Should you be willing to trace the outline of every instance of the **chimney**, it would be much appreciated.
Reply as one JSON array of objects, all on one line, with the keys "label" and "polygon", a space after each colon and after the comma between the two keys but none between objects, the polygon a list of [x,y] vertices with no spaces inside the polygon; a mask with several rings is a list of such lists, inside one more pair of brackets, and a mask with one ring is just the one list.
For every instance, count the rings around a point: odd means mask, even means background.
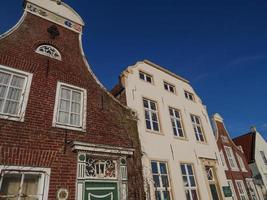
[{"label": "chimney", "polygon": [[257,131],[256,126],[251,126],[251,129],[250,127],[251,132],[256,133]]}]

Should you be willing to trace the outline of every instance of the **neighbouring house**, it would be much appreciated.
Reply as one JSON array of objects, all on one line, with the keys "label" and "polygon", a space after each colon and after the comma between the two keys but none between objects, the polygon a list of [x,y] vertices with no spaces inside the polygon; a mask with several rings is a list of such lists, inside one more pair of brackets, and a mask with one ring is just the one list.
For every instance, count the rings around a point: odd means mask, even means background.
[{"label": "neighbouring house", "polygon": [[131,108],[137,113],[139,134],[143,155],[142,159],[143,167],[144,185],[147,199],[152,200],[201,200],[214,200],[231,199],[225,197],[228,187],[223,167],[218,161],[219,153],[206,109],[190,84],[189,81],[148,60],[144,60],[136,63],[135,65],[129,67],[121,73],[118,84],[112,89],[111,93],[122,102]]},{"label": "neighbouring house", "polygon": [[252,127],[249,133],[240,136],[233,139],[234,143],[239,146],[241,146],[244,151],[245,156],[248,163],[253,174],[253,177],[255,181],[257,189],[263,194],[265,200],[266,198],[267,200],[267,146],[266,141],[262,136],[257,130],[255,127]]},{"label": "neighbouring house", "polygon": [[224,167],[228,183],[231,189],[232,193],[232,200],[264,200],[260,192],[259,195],[256,188],[252,177],[252,173],[250,169],[244,153],[242,147],[236,145],[231,138],[225,126],[223,118],[218,114],[212,116],[212,121],[214,128],[215,135],[220,153],[221,162]]},{"label": "neighbouring house", "polygon": [[93,200],[97,199],[114,200],[141,200],[145,198],[143,184],[141,160],[141,152],[137,129],[137,121],[134,113],[111,95],[99,82],[91,70],[86,60],[82,46],[81,39],[84,23],[80,16],[68,5],[60,1],[44,0],[24,0],[24,15],[13,28],[0,36],[0,199],[6,199],[19,200],[24,199],[47,200]]}]

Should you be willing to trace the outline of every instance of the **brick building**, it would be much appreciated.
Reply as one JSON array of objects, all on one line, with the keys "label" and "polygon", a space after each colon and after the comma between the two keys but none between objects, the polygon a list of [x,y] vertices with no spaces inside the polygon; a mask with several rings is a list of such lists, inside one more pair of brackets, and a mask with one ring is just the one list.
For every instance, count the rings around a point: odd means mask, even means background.
[{"label": "brick building", "polygon": [[221,162],[224,167],[228,183],[231,189],[232,193],[232,200],[263,200],[263,197],[259,196],[252,178],[252,174],[248,164],[246,160],[245,155],[241,147],[236,146],[232,140],[225,126],[223,119],[219,114],[215,114],[212,118],[213,126],[214,124],[215,135],[220,153],[220,158]]},{"label": "brick building", "polygon": [[245,156],[253,175],[253,177],[255,181],[256,186],[260,194],[261,192],[264,197],[264,199],[267,199],[267,157],[267,145],[265,140],[255,127],[252,127],[249,133],[239,136],[233,139],[234,143],[237,145],[241,146],[244,151]]},{"label": "brick building", "polygon": [[136,120],[131,110],[124,106],[105,90],[93,74],[86,60],[82,49],[81,38],[84,23],[78,14],[66,4],[59,1],[46,0],[26,0],[24,4],[24,13],[17,25],[7,32],[0,36],[0,199],[36,199],[40,200],[55,199],[83,200],[104,199],[126,199],[139,200],[143,199],[143,185],[139,143]]}]

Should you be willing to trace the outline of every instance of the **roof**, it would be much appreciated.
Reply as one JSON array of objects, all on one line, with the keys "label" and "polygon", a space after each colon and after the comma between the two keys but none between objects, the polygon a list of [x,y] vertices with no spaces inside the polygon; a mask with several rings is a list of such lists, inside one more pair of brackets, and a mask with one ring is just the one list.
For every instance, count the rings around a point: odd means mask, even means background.
[{"label": "roof", "polygon": [[57,0],[26,0],[26,2],[29,2],[38,6],[53,13],[57,14],[57,15],[83,26],[84,24],[84,22],[78,13],[71,8],[71,7],[64,3],[63,2],[59,4],[58,5]]}]

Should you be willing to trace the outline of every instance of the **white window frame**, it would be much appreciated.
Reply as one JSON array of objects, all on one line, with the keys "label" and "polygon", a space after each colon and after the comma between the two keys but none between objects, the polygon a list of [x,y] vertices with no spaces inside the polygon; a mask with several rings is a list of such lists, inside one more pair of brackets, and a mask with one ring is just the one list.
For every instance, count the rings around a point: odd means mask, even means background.
[{"label": "white window frame", "polygon": [[[258,195],[257,190],[254,183],[252,178],[246,178],[246,183],[249,190],[249,193],[252,200],[260,200],[259,196]],[[252,191],[250,190],[251,188],[252,190]],[[252,193],[253,191],[254,195]]]},{"label": "white window frame", "polygon": [[[86,122],[87,104],[87,94],[86,89],[85,89],[68,84],[61,82],[59,82],[57,83],[56,96],[54,109],[53,122],[52,126],[55,127],[73,130],[81,131],[85,132],[86,130]],[[59,112],[60,96],[60,92],[62,87],[68,88],[72,90],[79,91],[81,92],[81,101],[82,99],[81,106],[80,125],[81,126],[77,126],[69,124],[65,124],[57,122],[57,120]]]},{"label": "white window frame", "polygon": [[[147,82],[147,83],[154,84],[153,76],[145,72],[141,71],[139,71],[138,75],[140,80]],[[144,79],[143,79],[140,77],[141,73],[144,77]],[[147,78],[148,76],[151,80],[151,81],[150,83]]]},{"label": "white window frame", "polygon": [[246,172],[247,172],[244,162],[243,158],[238,154],[236,152],[236,154],[239,164],[241,171]]},{"label": "white window frame", "polygon": [[[224,146],[225,151],[229,164],[230,167],[232,171],[239,171],[238,165],[237,164],[236,159],[233,152],[232,148],[228,146]],[[228,150],[230,151],[227,151]]]},{"label": "white window frame", "polygon": [[248,197],[246,189],[243,181],[241,180],[235,180],[236,186],[238,190],[240,198],[242,199],[240,200],[249,200]]},{"label": "white window frame", "polygon": [[[44,44],[39,46],[38,46],[35,52],[41,55],[49,57],[54,59],[59,60],[61,61],[62,59],[60,52],[54,47],[50,45],[46,44]],[[46,52],[42,51],[41,52],[41,48],[43,48],[44,47],[52,49],[53,52],[54,50],[54,54],[50,54]],[[58,55],[57,57],[55,54],[55,53]]]},{"label": "white window frame", "polygon": [[[147,110],[149,114],[149,120],[151,128],[152,129],[148,129],[146,125],[146,120],[147,122],[145,115],[144,118],[145,116],[145,126],[146,130],[158,133],[160,133],[161,130],[160,123],[159,115],[158,106],[157,102],[149,99],[147,98],[143,98],[142,101],[143,106],[144,110],[144,115]],[[157,118],[157,121],[153,121],[152,117],[152,113],[156,114]],[[153,124],[153,122],[156,122],[158,125],[158,129],[160,130],[155,130]],[[151,103],[149,102],[153,102],[155,104],[156,110],[151,109]],[[147,109],[144,105],[144,100],[148,101],[148,107]]]},{"label": "white window frame", "polygon": [[[182,179],[183,182],[183,176],[186,176],[188,184],[190,185],[188,186],[184,186],[185,197],[186,196],[186,192],[188,189],[190,196],[191,200],[193,200],[192,194],[192,190],[195,190],[197,195],[197,198],[200,199],[198,188],[198,184],[196,179],[196,175],[194,167],[195,166],[191,163],[180,163],[180,167]],[[194,178],[195,186],[191,186],[190,176],[193,176]],[[191,166],[193,174],[194,175],[190,175],[188,171],[188,167],[186,166]],[[182,171],[181,166],[184,165],[185,165],[186,174],[183,174]]]},{"label": "white window frame", "polygon": [[[188,100],[195,102],[195,97],[194,94],[186,90],[184,90],[184,95],[185,95],[185,97]],[[192,97],[190,98],[190,97]],[[191,99],[192,98],[192,99]]]},{"label": "white window frame", "polygon": [[226,171],[227,170],[228,170],[227,164],[225,158],[223,151],[222,149],[219,153],[220,155],[222,165]]},{"label": "white window frame", "polygon": [[267,159],[264,151],[262,150],[259,151],[264,164],[267,165]]},{"label": "white window frame", "polygon": [[[38,190],[42,190],[42,195],[39,195],[39,196],[38,200],[48,200],[48,195],[50,179],[51,169],[49,168],[32,167],[18,166],[6,166],[0,165],[0,175],[2,175],[4,173],[14,173],[19,174],[17,173],[24,174],[40,174],[41,176],[39,183]],[[0,179],[0,189],[2,184],[3,179]],[[19,200],[19,197],[18,198]]]},{"label": "white window frame", "polygon": [[30,73],[26,72],[16,69],[1,65],[0,66],[0,71],[6,73],[11,73],[9,74],[20,76],[25,78],[25,80],[23,88],[21,95],[21,101],[20,99],[18,114],[16,115],[7,114],[3,113],[0,113],[0,118],[8,120],[24,122],[26,109],[28,101],[31,85],[33,75]]},{"label": "white window frame", "polygon": [[[179,138],[186,138],[185,131],[183,123],[182,115],[180,110],[172,107],[169,107],[169,113],[171,121],[171,124],[172,130],[174,137]],[[179,133],[179,129],[181,129],[183,133],[183,136],[180,136]],[[177,111],[179,113],[179,117],[175,115],[175,111]],[[178,125],[177,121],[179,121],[181,126],[181,128],[178,127]],[[175,129],[178,134],[179,135],[175,135],[173,128],[174,129]],[[171,110],[173,115],[170,114],[170,110]],[[174,127],[172,121],[172,119],[174,122]]]},{"label": "white window frame", "polygon": [[[173,94],[176,94],[176,90],[175,86],[165,81],[164,80],[163,85],[165,90]],[[171,88],[173,88],[173,91],[171,91]]]},{"label": "white window frame", "polygon": [[232,200],[237,200],[237,198],[235,190],[233,183],[233,181],[229,179],[227,181],[228,185],[230,188],[232,192]]},{"label": "white window frame", "polygon": [[[190,119],[193,126],[193,128],[196,140],[199,142],[204,143],[206,143],[206,139],[204,131],[202,122],[200,117],[196,115],[192,114],[190,114]],[[201,133],[198,131],[197,127],[199,127],[201,131]],[[203,141],[200,139],[200,135],[202,135],[203,139]],[[198,119],[200,124],[199,125],[196,121],[196,119]],[[193,116],[193,120],[192,122],[192,118]]]}]

